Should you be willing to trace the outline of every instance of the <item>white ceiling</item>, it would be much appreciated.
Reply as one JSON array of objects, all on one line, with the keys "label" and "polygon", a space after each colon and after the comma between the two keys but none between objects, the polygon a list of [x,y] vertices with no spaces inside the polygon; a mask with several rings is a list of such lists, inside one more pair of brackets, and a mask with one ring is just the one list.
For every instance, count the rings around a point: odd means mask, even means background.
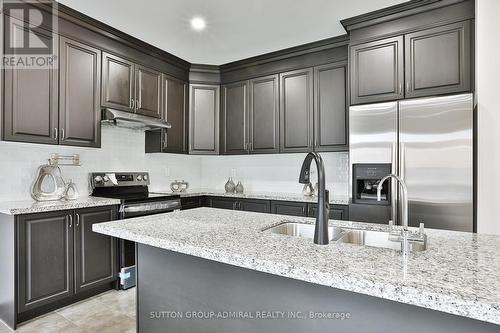
[{"label": "white ceiling", "polygon": [[[306,43],[345,34],[339,20],[403,2],[403,0],[244,0],[60,0],[58,1],[140,39],[190,62],[218,65]],[[190,27],[190,19],[198,14],[207,21],[207,28],[201,32],[195,32]]]}]

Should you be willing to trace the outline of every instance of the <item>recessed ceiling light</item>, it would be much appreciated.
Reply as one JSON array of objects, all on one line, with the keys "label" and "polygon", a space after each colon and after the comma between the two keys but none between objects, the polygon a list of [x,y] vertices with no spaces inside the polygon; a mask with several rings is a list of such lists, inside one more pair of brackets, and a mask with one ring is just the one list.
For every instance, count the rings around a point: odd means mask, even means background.
[{"label": "recessed ceiling light", "polygon": [[197,17],[193,17],[190,22],[192,29],[196,31],[200,31],[204,30],[206,26],[206,22],[205,21],[202,17],[196,16]]}]

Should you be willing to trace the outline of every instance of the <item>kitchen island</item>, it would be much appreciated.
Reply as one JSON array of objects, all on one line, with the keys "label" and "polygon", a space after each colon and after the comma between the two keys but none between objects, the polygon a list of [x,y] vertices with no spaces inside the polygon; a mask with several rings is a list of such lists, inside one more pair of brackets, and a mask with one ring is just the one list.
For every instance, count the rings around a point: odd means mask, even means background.
[{"label": "kitchen island", "polygon": [[[96,232],[137,242],[138,332],[174,331],[179,332],[338,332],[498,332],[500,328],[500,237],[448,231],[426,230],[429,241],[427,251],[412,254],[404,261],[400,252],[388,249],[339,243],[323,246],[313,244],[311,239],[273,234],[262,230],[285,221],[314,223],[314,219],[206,208],[190,210],[97,224],[92,227]],[[330,220],[330,225],[386,231],[388,227],[381,225]]]}]

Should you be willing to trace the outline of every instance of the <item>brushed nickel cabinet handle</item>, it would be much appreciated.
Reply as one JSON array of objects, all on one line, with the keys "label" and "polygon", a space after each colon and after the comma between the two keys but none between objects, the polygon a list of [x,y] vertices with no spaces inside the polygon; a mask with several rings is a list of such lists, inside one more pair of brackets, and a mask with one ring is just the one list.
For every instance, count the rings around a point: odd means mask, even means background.
[{"label": "brushed nickel cabinet handle", "polygon": [[65,138],[65,132],[64,128],[62,128],[60,129],[61,135],[61,140],[64,140]]},{"label": "brushed nickel cabinet handle", "polygon": [[130,103],[130,107],[133,109],[135,109],[135,104],[134,99],[131,98]]},{"label": "brushed nickel cabinet handle", "polygon": [[79,227],[80,223],[80,215],[78,214],[76,214],[76,227]]},{"label": "brushed nickel cabinet handle", "polygon": [[401,82],[399,85],[399,95],[403,94],[402,93],[402,92],[403,86],[402,88],[403,84]]},{"label": "brushed nickel cabinet handle", "polygon": [[56,140],[57,142],[58,138],[58,129],[56,128],[54,128],[54,140]]},{"label": "brushed nickel cabinet handle", "polygon": [[68,215],[69,221],[69,227],[72,228],[73,222],[73,216],[72,215]]},{"label": "brushed nickel cabinet handle", "polygon": [[140,109],[141,107],[141,103],[142,105],[141,100],[142,99],[138,99],[137,101],[136,99],[136,109]]},{"label": "brushed nickel cabinet handle", "polygon": [[410,82],[407,82],[406,85],[406,92],[409,93],[410,91]]}]

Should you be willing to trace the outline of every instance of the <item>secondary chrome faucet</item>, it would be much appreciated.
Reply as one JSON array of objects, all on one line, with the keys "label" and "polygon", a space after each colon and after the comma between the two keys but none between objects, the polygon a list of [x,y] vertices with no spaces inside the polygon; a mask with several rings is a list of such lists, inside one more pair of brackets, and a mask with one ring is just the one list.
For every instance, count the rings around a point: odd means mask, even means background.
[{"label": "secondary chrome faucet", "polygon": [[399,185],[401,186],[402,190],[402,222],[403,230],[408,230],[408,191],[406,183],[399,177],[398,176],[393,174],[390,174],[386,176],[379,182],[377,190],[377,201],[381,201],[381,193],[384,182],[389,179],[392,178],[396,179]]},{"label": "secondary chrome faucet", "polygon": [[329,191],[326,190],[325,173],[323,161],[320,155],[315,152],[311,152],[306,156],[302,166],[299,178],[299,183],[304,184],[310,183],[310,168],[312,160],[314,159],[316,164],[318,175],[318,208],[317,212],[314,236],[314,244],[327,245],[329,242],[328,228],[329,208]]}]

